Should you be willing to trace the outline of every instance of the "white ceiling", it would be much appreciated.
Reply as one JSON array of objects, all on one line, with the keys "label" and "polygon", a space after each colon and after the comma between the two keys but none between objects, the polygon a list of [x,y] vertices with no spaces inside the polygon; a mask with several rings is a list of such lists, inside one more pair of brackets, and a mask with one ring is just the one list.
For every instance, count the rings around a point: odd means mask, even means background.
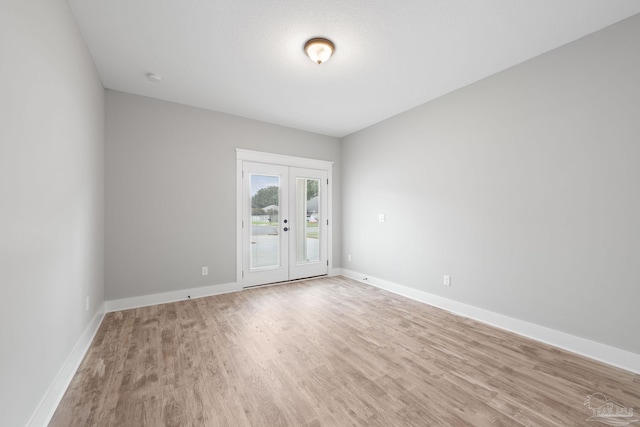
[{"label": "white ceiling", "polygon": [[[639,0],[222,0],[68,0],[106,88],[162,99],[339,137],[344,136],[531,58],[640,12]],[[327,37],[336,44],[336,53],[330,61],[321,65],[314,64],[304,55],[303,46],[308,39],[317,36]],[[162,83],[150,83],[146,77],[147,72],[163,76]]]}]

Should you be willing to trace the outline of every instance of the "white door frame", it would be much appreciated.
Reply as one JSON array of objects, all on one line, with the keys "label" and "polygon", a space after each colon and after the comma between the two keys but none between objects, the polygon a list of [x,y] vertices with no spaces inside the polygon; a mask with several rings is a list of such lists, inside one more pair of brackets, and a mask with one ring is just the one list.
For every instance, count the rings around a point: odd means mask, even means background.
[{"label": "white door frame", "polygon": [[242,202],[243,194],[243,162],[245,161],[278,165],[327,171],[328,180],[327,191],[327,218],[328,222],[327,229],[327,247],[328,273],[330,274],[332,270],[332,227],[333,223],[332,214],[332,174],[333,162],[328,161],[261,152],[236,148],[236,180],[237,184],[236,205],[236,217],[237,221],[236,228],[236,264],[237,268],[236,273],[236,282],[241,286],[243,282],[243,210]]}]

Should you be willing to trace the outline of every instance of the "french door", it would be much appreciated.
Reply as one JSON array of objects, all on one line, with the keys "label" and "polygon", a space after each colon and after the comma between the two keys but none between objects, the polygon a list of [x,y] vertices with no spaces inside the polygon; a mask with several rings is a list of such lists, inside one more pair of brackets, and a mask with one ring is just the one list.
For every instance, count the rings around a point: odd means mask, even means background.
[{"label": "french door", "polygon": [[242,271],[241,278],[243,287],[280,282],[328,274],[328,170],[287,166],[285,165],[242,161]]}]

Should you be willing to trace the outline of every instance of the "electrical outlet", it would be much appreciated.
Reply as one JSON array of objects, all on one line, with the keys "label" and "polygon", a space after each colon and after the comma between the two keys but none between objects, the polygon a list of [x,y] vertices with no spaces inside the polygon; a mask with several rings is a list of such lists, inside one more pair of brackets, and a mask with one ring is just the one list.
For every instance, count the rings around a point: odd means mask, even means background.
[{"label": "electrical outlet", "polygon": [[447,275],[444,275],[443,282],[445,286],[451,286],[451,277]]},{"label": "electrical outlet", "polygon": [[207,266],[203,266],[202,269],[202,276],[207,276],[208,274],[208,268]]},{"label": "electrical outlet", "polygon": [[386,220],[385,214],[379,214],[379,222],[385,222],[385,218]]}]

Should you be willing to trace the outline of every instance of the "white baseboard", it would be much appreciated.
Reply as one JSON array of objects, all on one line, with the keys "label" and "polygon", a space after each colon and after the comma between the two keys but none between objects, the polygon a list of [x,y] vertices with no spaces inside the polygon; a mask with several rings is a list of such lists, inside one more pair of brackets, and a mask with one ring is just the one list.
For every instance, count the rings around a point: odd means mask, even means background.
[{"label": "white baseboard", "polygon": [[199,298],[233,292],[242,291],[242,286],[235,282],[223,284],[207,286],[168,292],[141,296],[114,300],[105,301],[105,312],[111,312],[167,303],[189,299]]},{"label": "white baseboard", "polygon": [[65,362],[46,392],[27,424],[27,427],[40,427],[48,425],[50,421],[82,361],[94,337],[97,332],[105,314],[104,304],[102,304],[83,333]]},{"label": "white baseboard", "polygon": [[462,316],[482,322],[571,352],[635,373],[640,375],[640,354],[634,353],[539,325],[452,300],[426,292],[343,268],[342,275],[349,278],[440,308]]},{"label": "white baseboard", "polygon": [[342,268],[332,268],[328,275],[330,277],[342,275]]}]

